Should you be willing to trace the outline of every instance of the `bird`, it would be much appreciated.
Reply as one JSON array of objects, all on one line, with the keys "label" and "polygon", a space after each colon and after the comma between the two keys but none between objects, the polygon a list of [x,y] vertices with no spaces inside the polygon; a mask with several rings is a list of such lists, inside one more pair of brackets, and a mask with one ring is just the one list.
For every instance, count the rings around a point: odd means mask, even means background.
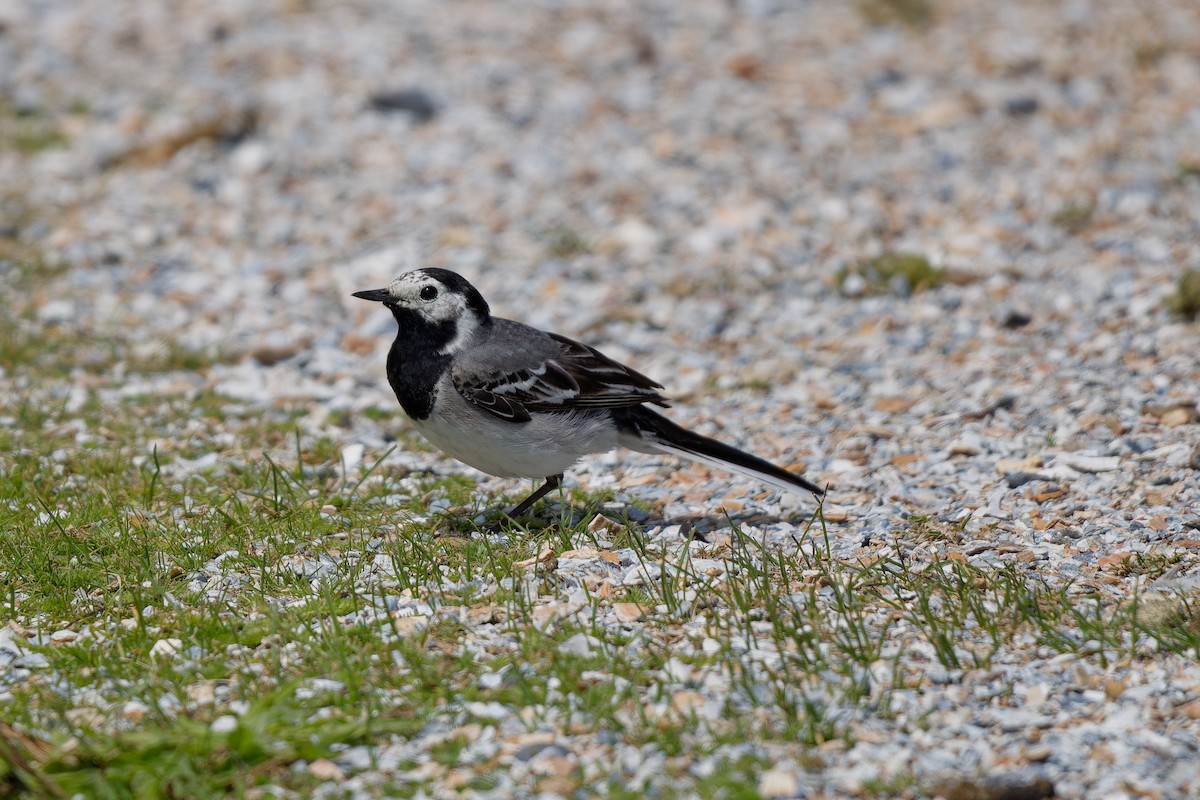
[{"label": "bird", "polygon": [[826,491],[807,479],[759,457],[677,425],[651,407],[670,407],[662,385],[586,344],[512,320],[493,316],[485,298],[467,279],[450,270],[428,267],[402,273],[385,288],[352,292],[355,298],[381,303],[392,313],[399,329],[387,356],[386,377],[401,407],[421,435],[447,455],[496,477],[542,479],[545,483],[506,513],[514,521],[526,513],[539,499],[560,486],[566,471],[587,454],[606,452],[621,446],[644,453],[676,455],[730,472],[739,473],[786,491],[807,491],[819,499]]}]

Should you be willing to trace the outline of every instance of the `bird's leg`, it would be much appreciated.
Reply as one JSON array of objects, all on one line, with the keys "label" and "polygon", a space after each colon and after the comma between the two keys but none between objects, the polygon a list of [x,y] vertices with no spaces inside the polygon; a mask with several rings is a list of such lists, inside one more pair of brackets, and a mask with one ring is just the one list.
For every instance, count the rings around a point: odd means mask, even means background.
[{"label": "bird's leg", "polygon": [[558,474],[547,477],[545,483],[524,500],[506,513],[508,517],[515,519],[521,516],[529,510],[535,502],[542,498],[548,493],[559,487],[563,478],[563,474]]}]

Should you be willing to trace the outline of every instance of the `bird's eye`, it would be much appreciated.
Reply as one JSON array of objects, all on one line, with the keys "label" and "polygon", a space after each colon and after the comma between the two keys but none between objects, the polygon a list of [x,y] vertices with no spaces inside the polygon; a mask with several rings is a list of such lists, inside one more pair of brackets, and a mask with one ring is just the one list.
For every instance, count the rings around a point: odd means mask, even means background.
[{"label": "bird's eye", "polygon": [[433,301],[438,295],[438,290],[435,286],[427,285],[420,290],[420,298],[426,301]]}]

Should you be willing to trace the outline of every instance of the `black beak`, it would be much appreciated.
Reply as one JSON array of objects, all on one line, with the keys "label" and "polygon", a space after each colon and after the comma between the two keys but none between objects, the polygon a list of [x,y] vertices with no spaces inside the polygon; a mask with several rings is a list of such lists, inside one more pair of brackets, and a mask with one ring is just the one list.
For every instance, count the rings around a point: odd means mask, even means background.
[{"label": "black beak", "polygon": [[392,299],[392,297],[386,288],[354,292],[352,296],[365,300],[377,302],[386,302]]}]

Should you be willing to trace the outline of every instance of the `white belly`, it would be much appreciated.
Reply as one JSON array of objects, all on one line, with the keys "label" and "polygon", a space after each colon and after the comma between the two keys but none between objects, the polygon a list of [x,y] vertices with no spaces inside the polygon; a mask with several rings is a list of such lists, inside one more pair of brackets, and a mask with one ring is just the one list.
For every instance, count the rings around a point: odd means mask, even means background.
[{"label": "white belly", "polygon": [[584,454],[609,451],[617,446],[616,428],[606,412],[580,411],[558,414],[534,414],[530,422],[516,423],[502,420],[472,406],[445,382],[438,386],[440,411],[423,420],[413,420],[414,427],[432,444],[447,454],[479,470],[500,477],[543,478],[565,472]]}]

